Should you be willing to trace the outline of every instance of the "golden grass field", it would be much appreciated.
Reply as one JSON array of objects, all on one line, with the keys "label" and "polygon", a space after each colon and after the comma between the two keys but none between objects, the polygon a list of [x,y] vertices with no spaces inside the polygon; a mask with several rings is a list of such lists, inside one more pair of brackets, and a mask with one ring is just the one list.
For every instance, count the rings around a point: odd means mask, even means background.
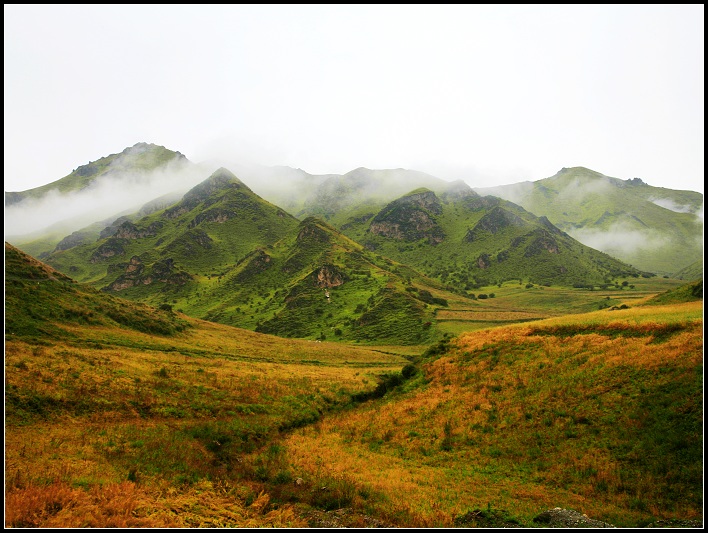
[{"label": "golden grass field", "polygon": [[[668,279],[652,286],[638,279],[636,289],[605,294],[548,288],[497,287],[495,298],[483,302],[460,299],[438,313],[437,321],[455,323],[459,331],[430,346],[372,346],[278,338],[102,297],[47,272],[28,267],[6,282],[6,311],[26,314],[6,317],[5,356],[5,527],[102,527],[319,527],[323,516],[346,509],[350,527],[460,527],[460,516],[504,516],[508,524],[534,527],[533,518],[550,507],[570,508],[621,527],[642,527],[658,519],[684,518],[702,520],[703,302],[643,306],[653,294],[680,283]],[[597,310],[604,301],[615,307]]]},{"label": "golden grass field", "polygon": [[[636,471],[613,455],[612,447],[599,443],[617,439],[616,426],[642,429],[642,413],[635,404],[642,386],[626,382],[633,373],[666,373],[666,382],[677,373],[690,381],[702,366],[702,303],[617,312],[609,322],[607,312],[552,319],[534,323],[490,329],[460,336],[452,353],[425,364],[427,385],[360,408],[354,413],[337,414],[289,436],[284,443],[294,464],[311,475],[324,470],[385,496],[372,505],[393,518],[401,516],[420,527],[450,527],[454,517],[474,508],[496,507],[511,510],[528,523],[541,510],[554,507],[571,508],[612,523],[640,522],[647,512],[658,517],[701,517],[701,485],[680,488],[693,494],[674,503],[670,510],[661,504],[670,472],[654,474]],[[701,399],[698,388],[692,397],[682,398],[682,408],[700,427]],[[666,342],[656,343],[653,333],[666,329],[668,323],[681,329]],[[589,328],[599,331],[565,336],[554,335],[555,328]],[[648,378],[644,388],[660,387],[661,379]]]}]

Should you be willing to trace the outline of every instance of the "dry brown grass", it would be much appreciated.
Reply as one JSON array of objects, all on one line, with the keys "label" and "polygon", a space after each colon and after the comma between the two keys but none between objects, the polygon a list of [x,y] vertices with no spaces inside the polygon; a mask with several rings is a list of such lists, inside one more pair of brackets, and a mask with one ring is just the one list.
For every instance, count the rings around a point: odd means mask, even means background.
[{"label": "dry brown grass", "polygon": [[[576,509],[596,518],[637,522],[650,513],[656,517],[700,517],[700,510],[686,498],[668,503],[664,493],[675,480],[645,471],[640,475],[611,449],[628,444],[620,440],[627,430],[641,431],[645,423],[637,406],[642,399],[642,387],[649,391],[672,385],[674,379],[689,379],[702,365],[702,302],[658,309],[636,309],[622,314],[603,312],[486,330],[460,336],[451,355],[439,357],[425,366],[427,384],[390,400],[362,406],[359,410],[329,417],[288,437],[285,444],[296,468],[313,477],[328,472],[386,498],[365,503],[411,527],[449,527],[454,518],[473,508],[501,507],[528,521],[545,508],[560,506]],[[560,326],[581,329],[581,334],[549,334]],[[686,397],[683,408],[694,413],[701,408]],[[664,338],[667,324],[680,324],[681,328]],[[583,331],[584,326],[601,326],[597,333]],[[645,383],[637,383],[630,372],[639,372]],[[612,443],[595,446],[592,441]]]},{"label": "dry brown grass", "polygon": [[32,486],[7,492],[5,506],[5,527],[80,528],[249,528],[272,527],[280,528],[307,527],[307,523],[294,512],[291,506],[271,507],[269,495],[263,492],[258,493],[250,504],[246,504],[243,494],[252,490],[245,486],[233,486],[203,481],[182,491],[167,486],[161,491],[145,488],[128,481],[93,486],[89,489],[73,488],[64,482],[57,482],[44,486]]},{"label": "dry brown grass", "polygon": [[[280,427],[296,423],[302,410],[315,414],[347,400],[349,394],[374,388],[379,373],[400,370],[406,359],[380,350],[270,337],[206,322],[198,322],[196,327],[173,338],[103,327],[67,328],[81,341],[34,344],[10,339],[5,345],[6,405],[5,445],[6,527],[300,527],[307,524],[289,505],[274,505],[259,484],[247,482],[248,445],[239,452],[238,435],[233,453],[217,461],[209,434],[228,436],[242,427],[243,437],[254,435],[256,447],[267,437],[276,438]],[[183,470],[186,482],[175,484],[173,478]]]},{"label": "dry brown grass", "polygon": [[[6,527],[308,527],[300,508],[273,495],[287,492],[273,480],[279,474],[303,478],[307,486],[344,493],[348,505],[403,527],[452,527],[455,518],[474,508],[504,508],[527,523],[542,510],[558,506],[576,509],[595,518],[630,526],[649,516],[695,518],[701,514],[688,496],[667,506],[660,488],[674,481],[631,469],[612,449],[625,444],[613,430],[640,431],[646,422],[637,408],[644,396],[633,373],[639,373],[648,392],[693,375],[702,365],[702,303],[670,307],[594,313],[489,329],[459,336],[450,353],[427,361],[415,387],[350,409],[321,416],[289,434],[277,430],[301,410],[325,410],[354,392],[373,389],[380,373],[400,370],[404,362],[395,347],[358,348],[335,344],[265,338],[209,323],[174,340],[107,329],[87,329],[94,343],[32,345],[12,340],[6,343]],[[196,436],[195,429],[217,429],[260,428],[266,438],[254,450],[236,448],[225,458],[213,451],[213,442]],[[169,469],[178,467],[195,475],[186,483],[174,483],[174,472],[148,468],[151,460]],[[253,473],[268,460],[269,445],[276,442],[285,450],[256,478]],[[688,397],[678,407],[692,417],[702,408]],[[612,446],[592,444],[610,439]]]}]

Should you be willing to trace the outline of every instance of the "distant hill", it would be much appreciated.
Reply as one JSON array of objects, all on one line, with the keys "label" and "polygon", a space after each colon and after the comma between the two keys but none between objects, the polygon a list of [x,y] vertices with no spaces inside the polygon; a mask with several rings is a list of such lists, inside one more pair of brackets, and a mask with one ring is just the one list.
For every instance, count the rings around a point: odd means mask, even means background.
[{"label": "distant hill", "polygon": [[[99,286],[111,285],[115,289],[150,285],[155,282],[184,284],[193,275],[208,276],[235,263],[256,247],[272,244],[298,225],[298,221],[286,212],[255,195],[247,186],[226,169],[219,169],[207,179],[187,192],[180,201],[134,220],[118,220],[102,232],[97,241],[87,242],[80,239],[74,247],[69,245],[56,250],[46,258],[47,262],[75,277],[80,281],[89,281]],[[193,274],[177,274],[187,269]]]},{"label": "distant hill", "polygon": [[177,193],[181,196],[190,188],[205,179],[209,175],[202,166],[191,162],[182,154],[153,144],[138,143],[118,153],[110,155],[78,167],[67,176],[42,186],[24,191],[5,193],[5,234],[7,240],[30,250],[36,255],[49,251],[57,242],[70,233],[102,220],[114,220],[120,216],[135,212],[146,203],[164,195]]},{"label": "distant hill", "polygon": [[[554,176],[542,180],[474,190],[482,196],[496,196],[516,204],[537,216],[545,216],[552,224],[587,246],[604,252],[643,271],[672,276],[702,258],[702,194],[690,191],[680,191],[649,186],[637,178],[621,180],[581,167],[563,169]],[[214,172],[208,165],[190,163],[183,154],[153,144],[139,143],[122,151],[78,167],[70,175],[44,186],[21,192],[6,192],[6,239],[41,258],[70,234],[103,220],[104,226],[122,217],[134,215],[140,207],[166,194],[181,195]],[[470,188],[462,182],[452,183],[415,170],[399,169],[376,170],[359,168],[345,174],[312,175],[302,170],[281,166],[273,167],[237,165],[238,175],[260,196],[301,220],[309,216],[318,216],[337,228],[347,232],[347,224],[371,217],[390,202],[420,187],[439,192],[449,187]]]},{"label": "distant hill", "polygon": [[638,178],[623,180],[606,176],[583,167],[562,168],[556,175],[538,181],[486,188],[476,188],[477,193],[497,196],[517,204],[538,216],[545,216],[556,226],[584,244],[607,253],[640,269],[663,275],[671,275],[703,258],[703,195],[697,192],[674,190],[650,186]]},{"label": "distant hill", "polygon": [[402,169],[373,170],[361,167],[340,176],[331,176],[315,188],[304,190],[303,208],[294,214],[300,218],[311,216],[317,216],[338,227],[354,217],[379,210],[391,201],[417,188],[424,187],[434,189],[450,186],[448,182],[425,173],[412,170]]},{"label": "distant hill", "polygon": [[164,147],[141,142],[118,153],[110,155],[77,167],[67,176],[42,186],[20,192],[10,192],[5,195],[5,206],[15,205],[30,198],[38,198],[51,192],[65,193],[80,191],[90,187],[96,187],[97,183],[127,172],[132,174],[152,171],[167,164],[182,165],[190,164],[187,158],[179,152],[169,150]]},{"label": "distant hill", "polygon": [[341,176],[334,174],[314,175],[303,170],[284,166],[266,166],[229,164],[225,166],[231,170],[250,186],[255,193],[274,204],[279,206],[300,219],[306,218],[305,204],[319,187],[331,179],[336,179]]},{"label": "distant hill", "polygon": [[[449,300],[466,309],[482,288],[513,282],[527,287],[552,286],[594,290],[629,286],[632,278],[655,276],[654,271],[642,268],[581,242],[575,235],[585,227],[570,222],[570,216],[590,210],[595,230],[624,219],[638,224],[642,250],[649,250],[647,234],[665,234],[655,247],[656,262],[675,265],[695,253],[687,236],[697,219],[703,195],[686,191],[656,190],[636,180],[616,180],[585,169],[566,169],[546,182],[521,187],[567,206],[565,228],[510,200],[492,195],[483,196],[461,181],[449,182],[415,170],[358,168],[343,175],[315,175],[287,167],[242,167],[264,195],[258,194],[244,178],[223,167],[207,174],[205,165],[192,164],[181,154],[153,144],[139,143],[121,152],[79,167],[72,174],[47,186],[7,196],[6,219],[27,229],[20,237],[6,230],[6,240],[83,284],[155,306],[173,306],[192,316],[279,335],[370,342],[425,343],[439,336],[435,316]],[[676,274],[691,277],[702,271],[701,256]],[[586,195],[582,208],[561,200],[572,191]],[[57,220],[33,232],[28,229],[47,212]],[[684,214],[665,208],[669,201],[686,206]],[[78,212],[78,206],[91,205],[92,213]],[[677,243],[684,243],[686,254],[679,254]]]},{"label": "distant hill", "polygon": [[694,280],[703,279],[703,263],[702,259],[689,265],[674,273],[672,276],[677,279]]},{"label": "distant hill", "polygon": [[[537,216],[545,216],[552,224],[587,246],[606,253],[644,272],[673,276],[677,270],[702,257],[702,214],[703,194],[690,191],[680,191],[649,186],[638,179],[620,180],[580,167],[561,170],[556,176],[542,180],[474,190],[482,196],[495,196],[516,204]],[[348,234],[348,224],[371,217],[390,202],[417,188],[427,188],[439,193],[450,187],[469,188],[464,182],[448,182],[421,172],[403,169],[375,170],[360,168],[346,174],[310,179],[308,184],[317,188],[303,187],[286,191],[292,213],[299,218],[314,215],[319,216]],[[281,183],[287,183],[287,167],[272,170],[271,178],[282,172]],[[277,204],[282,195],[264,191],[264,197]]]}]

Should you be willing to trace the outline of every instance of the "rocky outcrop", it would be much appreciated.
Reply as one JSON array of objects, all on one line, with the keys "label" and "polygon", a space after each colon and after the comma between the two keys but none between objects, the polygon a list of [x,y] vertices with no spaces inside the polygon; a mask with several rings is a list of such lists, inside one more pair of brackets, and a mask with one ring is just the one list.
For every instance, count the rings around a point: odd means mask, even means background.
[{"label": "rocky outcrop", "polygon": [[[314,509],[308,510],[303,516],[313,528],[398,528],[397,524],[380,520],[350,507],[346,507],[333,510],[325,511]],[[617,528],[613,524],[590,518],[586,515],[573,510],[556,507],[543,512],[533,518],[533,525],[539,528]],[[455,518],[452,523],[454,528],[484,528],[489,529],[512,528],[529,528],[533,526],[526,526],[505,510],[491,509],[475,509]],[[649,528],[703,528],[703,524],[700,520],[678,519],[667,519],[653,522],[644,527]],[[326,491],[327,487],[315,487],[313,491]],[[302,483],[302,479],[298,478],[298,482]]]},{"label": "rocky outcrop", "polygon": [[539,221],[544,227],[548,231],[553,234],[565,236],[568,236],[568,234],[564,232],[550,222],[550,220],[545,216],[539,217]]},{"label": "rocky outcrop", "polygon": [[196,216],[190,223],[188,227],[193,228],[198,225],[209,222],[216,223],[223,223],[237,216],[235,211],[227,209],[211,209]]},{"label": "rocky outcrop", "polygon": [[553,237],[553,236],[544,231],[543,233],[537,234],[533,240],[528,246],[524,254],[525,257],[532,257],[543,252],[547,252],[552,254],[556,254],[560,253],[560,247],[557,241]]},{"label": "rocky outcrop", "polygon": [[272,257],[260,249],[253,252],[239,262],[237,266],[244,265],[241,271],[233,278],[235,282],[242,283],[250,280],[259,274],[263,272],[272,266]]},{"label": "rocky outcrop", "polygon": [[113,237],[131,240],[155,236],[162,226],[158,221],[151,224],[146,228],[140,228],[130,221],[126,221],[119,225]]},{"label": "rocky outcrop", "polygon": [[484,253],[477,258],[476,263],[479,268],[483,270],[489,268],[492,264],[492,260],[491,258],[488,254]]},{"label": "rocky outcrop", "polygon": [[169,193],[151,201],[143,205],[140,210],[135,214],[139,217],[143,217],[171,206],[183,198],[179,193]]},{"label": "rocky outcrop", "polygon": [[501,201],[500,198],[493,196],[477,196],[479,195],[463,199],[462,205],[466,208],[471,211],[477,211],[489,209],[500,205]]},{"label": "rocky outcrop", "polygon": [[98,247],[92,255],[90,259],[90,263],[98,263],[104,261],[109,258],[116,256],[125,255],[124,244],[124,240],[112,237]]},{"label": "rocky outcrop", "polygon": [[328,232],[322,228],[316,223],[314,218],[311,217],[304,220],[301,224],[301,228],[296,238],[298,243],[326,243],[330,241],[330,236]]},{"label": "rocky outcrop", "polygon": [[56,246],[54,251],[59,251],[66,250],[87,242],[90,237],[90,233],[79,231],[75,231],[60,241]]},{"label": "rocky outcrop", "polygon": [[103,229],[101,231],[99,235],[99,240],[105,239],[114,236],[118,230],[119,226],[125,222],[129,220],[126,216],[122,216],[117,219]]},{"label": "rocky outcrop", "polygon": [[345,272],[335,266],[330,264],[326,264],[314,272],[314,282],[317,287],[326,288],[336,287],[344,284],[348,277]]},{"label": "rocky outcrop", "polygon": [[[188,230],[183,234],[179,236],[164,248],[164,253],[173,255],[189,257],[196,257],[202,254],[207,250],[212,249],[214,241],[205,231],[198,228]],[[160,243],[159,239],[156,245],[157,247]]]},{"label": "rocky outcrop", "polygon": [[135,286],[144,285],[149,285],[155,282],[160,282],[175,285],[184,285],[193,278],[189,273],[177,269],[174,264],[174,260],[170,258],[154,262],[148,272],[139,256],[133,256],[125,267],[124,273],[102,290],[107,291],[121,291]]},{"label": "rocky outcrop", "polygon": [[165,210],[162,216],[170,219],[174,219],[179,217],[201,205],[207,207],[219,200],[219,192],[229,190],[239,190],[252,192],[247,186],[232,173],[225,168],[221,168],[216,171],[208,178],[185,194],[180,202],[172,207]]},{"label": "rocky outcrop", "polygon": [[522,218],[500,207],[495,207],[486,215],[481,218],[474,227],[468,231],[463,240],[466,242],[474,242],[482,237],[490,234],[494,235],[510,227],[522,227],[527,224]]},{"label": "rocky outcrop", "polygon": [[100,167],[91,161],[89,164],[83,165],[78,167],[74,172],[77,176],[85,177],[90,177],[96,175],[100,171]]},{"label": "rocky outcrop", "polygon": [[341,225],[339,230],[343,231],[350,228],[360,224],[364,224],[373,217],[374,217],[374,213],[368,213],[358,217],[351,218],[348,222]]},{"label": "rocky outcrop", "polygon": [[426,238],[430,244],[438,244],[444,240],[445,235],[442,229],[437,223],[436,216],[442,214],[442,204],[435,194],[427,189],[407,195],[389,204],[372,220],[368,231],[373,234],[396,240],[415,241]]},{"label": "rocky outcrop", "polygon": [[590,518],[586,515],[573,510],[556,508],[545,511],[533,518],[533,522],[545,527],[558,528],[616,528],[611,524]]}]

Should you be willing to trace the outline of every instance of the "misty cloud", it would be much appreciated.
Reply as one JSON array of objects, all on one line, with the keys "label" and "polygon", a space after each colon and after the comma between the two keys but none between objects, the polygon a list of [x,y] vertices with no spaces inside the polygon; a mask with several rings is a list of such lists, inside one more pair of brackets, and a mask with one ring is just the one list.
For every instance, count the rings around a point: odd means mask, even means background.
[{"label": "misty cloud", "polygon": [[47,230],[70,233],[98,221],[111,220],[123,214],[135,212],[147,202],[166,194],[178,192],[182,194],[208,177],[208,170],[198,165],[187,166],[177,161],[156,171],[140,173],[130,173],[118,170],[103,175],[90,186],[80,191],[67,193],[52,191],[40,198],[28,198],[18,204],[5,207],[5,239],[12,238],[29,237],[34,233]]},{"label": "misty cloud", "polygon": [[608,178],[592,180],[585,180],[576,178],[560,191],[557,198],[557,202],[571,202],[575,203],[578,199],[582,199],[592,195],[601,195],[614,187]]},{"label": "misty cloud", "polygon": [[472,189],[482,196],[490,195],[498,197],[516,204],[522,205],[528,196],[534,189],[534,183],[529,181],[526,181],[515,184],[483,188],[476,187]]},{"label": "misty cloud", "polygon": [[691,206],[678,204],[670,199],[666,198],[650,198],[649,201],[659,206],[670,210],[674,212],[685,213],[693,213],[699,215],[702,220],[703,217],[703,212],[702,205],[699,211],[694,210]]},{"label": "misty cloud", "polygon": [[639,229],[621,221],[606,229],[577,229],[568,232],[571,236],[585,245],[617,257],[621,257],[633,254],[643,250],[656,250],[671,243],[670,237],[648,229]]}]

